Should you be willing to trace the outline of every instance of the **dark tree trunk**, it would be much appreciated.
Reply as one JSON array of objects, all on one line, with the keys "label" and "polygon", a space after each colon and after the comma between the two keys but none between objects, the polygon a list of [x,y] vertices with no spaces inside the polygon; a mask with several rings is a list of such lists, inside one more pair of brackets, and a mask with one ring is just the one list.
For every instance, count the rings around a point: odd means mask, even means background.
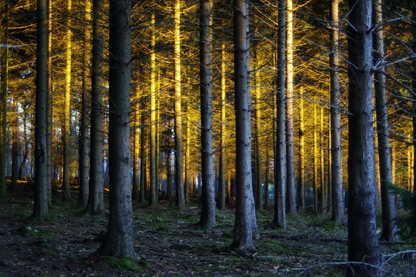
[{"label": "dark tree trunk", "polygon": [[[375,182],[373,114],[372,67],[372,13],[372,1],[366,0],[349,0],[350,14],[349,12],[348,47],[349,65],[348,69],[349,85],[349,129],[348,190],[348,260],[352,262],[363,262],[377,266],[379,262],[379,251],[376,226]],[[348,269],[347,276],[373,276],[377,273],[377,269],[363,264],[351,264]]]},{"label": "dark tree trunk", "polygon": [[[1,89],[1,119],[0,126],[1,124],[0,137],[0,197],[7,197],[6,182],[6,128],[7,122],[6,118],[7,110],[7,102],[8,80],[8,48],[6,47],[1,50],[1,80],[2,84]],[[6,15],[8,8],[8,4],[4,2],[3,13],[3,17],[2,21],[4,28],[2,43],[6,45],[8,44],[8,17],[4,15]]]},{"label": "dark tree trunk", "polygon": [[104,0],[93,0],[93,39],[91,93],[91,125],[90,138],[91,142],[90,167],[89,196],[86,212],[90,214],[100,214],[104,212],[103,189],[104,184],[103,167],[103,83],[103,29],[104,23],[103,18],[104,4]]},{"label": "dark tree trunk", "polygon": [[251,142],[250,138],[251,134],[250,104],[250,85],[249,74],[250,70],[249,57],[249,25],[248,0],[234,0],[234,54],[235,70],[234,74],[235,82],[235,105],[236,127],[236,209],[234,232],[234,239],[230,248],[236,248],[243,251],[254,251],[255,247],[253,241],[253,233],[258,235],[253,193],[252,186],[251,151]]},{"label": "dark tree trunk", "polygon": [[49,220],[48,206],[47,183],[46,177],[47,173],[46,156],[46,128],[47,114],[46,110],[47,78],[47,0],[38,0],[37,5],[37,63],[36,68],[37,72],[36,81],[36,111],[35,134],[35,161],[36,175],[35,184],[34,207],[32,217],[37,220]]},{"label": "dark tree trunk", "polygon": [[201,151],[202,173],[202,203],[201,216],[199,224],[202,228],[212,229],[216,224],[215,211],[215,184],[214,179],[215,177],[214,170],[213,134],[212,103],[213,94],[212,87],[212,63],[211,59],[212,51],[212,34],[211,30],[212,22],[212,12],[213,0],[200,0],[200,72],[201,116]]},{"label": "dark tree trunk", "polygon": [[98,254],[119,257],[135,257],[132,215],[131,188],[132,178],[131,174],[130,131],[130,90],[131,68],[131,0],[110,0],[110,37],[109,41],[110,51],[109,94],[110,99],[109,122],[109,159],[110,181],[111,185],[110,190],[110,208],[109,220],[106,237],[103,243],[98,250]]},{"label": "dark tree trunk", "polygon": [[278,59],[277,63],[278,67],[277,74],[277,93],[276,97],[277,119],[275,162],[275,212],[273,222],[276,227],[286,228],[286,218],[285,214],[286,202],[286,178],[285,133],[285,79],[286,57],[285,51],[286,47],[286,14],[287,0],[279,1],[278,28]]}]

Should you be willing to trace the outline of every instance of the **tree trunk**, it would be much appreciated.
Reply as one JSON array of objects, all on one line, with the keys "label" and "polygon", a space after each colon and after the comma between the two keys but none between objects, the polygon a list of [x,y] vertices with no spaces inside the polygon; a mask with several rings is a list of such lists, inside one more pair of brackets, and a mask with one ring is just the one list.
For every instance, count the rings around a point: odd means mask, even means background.
[{"label": "tree trunk", "polygon": [[300,124],[299,135],[299,188],[300,208],[303,213],[305,210],[305,153],[304,155],[305,149],[305,142],[304,115],[304,101],[303,94],[304,90],[302,86],[300,89],[300,102],[299,106],[300,112],[300,116],[299,120]]},{"label": "tree trunk", "polygon": [[286,145],[285,138],[285,80],[286,58],[285,49],[286,51],[286,16],[287,0],[279,1],[278,8],[279,8],[278,19],[278,34],[277,81],[276,104],[276,127],[275,164],[275,210],[273,222],[274,226],[286,229],[286,217],[285,213],[286,201],[286,164],[285,149]]},{"label": "tree trunk", "polygon": [[318,214],[319,212],[319,207],[318,202],[319,204],[318,181],[318,157],[317,128],[317,116],[316,97],[314,97],[314,101],[313,106],[314,106],[313,111],[314,112],[313,117],[314,123],[313,148],[314,149],[313,162],[314,177],[313,184],[313,207],[314,213]]},{"label": "tree trunk", "polygon": [[[140,195],[139,170],[139,164],[140,158],[139,160],[140,136],[140,131],[139,133],[140,127],[139,104],[136,104],[136,108],[133,114],[133,125],[134,123],[133,134],[134,148],[132,152],[133,154],[133,183],[132,196],[132,200],[139,200]],[[136,98],[138,101],[139,97],[138,92]]]},{"label": "tree trunk", "polygon": [[181,10],[181,0],[176,0],[175,7],[175,17],[174,44],[175,52],[174,56],[175,72],[175,93],[174,97],[175,129],[175,174],[176,196],[176,206],[185,206],[185,198],[183,184],[183,152],[182,145],[183,147],[182,134],[182,122],[181,99],[181,40],[180,36]]},{"label": "tree trunk", "polygon": [[91,42],[91,30],[90,26],[91,18],[91,8],[92,4],[90,0],[85,0],[85,19],[86,27],[84,31],[84,38],[83,45],[84,49],[83,62],[82,96],[82,104],[80,128],[79,143],[80,147],[79,154],[79,197],[77,205],[79,207],[85,208],[88,204],[89,188],[89,129],[90,105],[89,97],[90,93],[90,84],[89,80],[91,76],[90,72],[89,59],[90,57],[89,46]]},{"label": "tree trunk", "polygon": [[151,84],[150,107],[150,164],[149,162],[150,170],[150,189],[149,206],[158,206],[158,189],[156,183],[157,174],[156,169],[156,60],[155,45],[156,41],[155,36],[155,17],[154,12],[151,17],[151,80]]},{"label": "tree trunk", "polygon": [[[378,139],[378,146],[380,173],[382,212],[382,225],[383,227],[380,239],[387,241],[395,240],[398,238],[396,224],[396,213],[393,196],[389,191],[388,187],[392,180],[392,173],[390,157],[390,150],[388,129],[387,104],[385,88],[386,84],[384,75],[378,71],[373,74],[375,78],[374,83],[375,92]],[[384,37],[383,25],[382,4],[382,0],[377,0],[374,4],[374,24],[378,27],[374,33],[374,64],[383,63],[385,57],[383,35]],[[384,71],[384,66],[380,69]]]},{"label": "tree trunk", "polygon": [[331,9],[332,30],[331,33],[330,76],[330,87],[331,91],[330,95],[331,101],[331,144],[332,172],[332,220],[339,224],[345,224],[346,220],[344,212],[344,207],[342,195],[341,163],[341,137],[340,114],[340,95],[339,72],[339,60],[338,56],[339,48],[339,17],[338,19],[339,8],[338,10],[339,0],[332,0]]},{"label": "tree trunk", "polygon": [[225,199],[228,198],[228,202],[230,202],[229,195],[226,195],[226,163],[225,140],[225,134],[226,130],[225,126],[226,114],[226,79],[225,48],[225,44],[223,41],[222,45],[221,56],[222,54],[221,67],[221,110],[220,148],[219,174],[219,194],[220,196],[218,202],[218,209],[222,210],[225,209]]},{"label": "tree trunk", "polygon": [[234,232],[234,239],[230,248],[236,248],[242,251],[254,251],[255,247],[253,241],[253,233],[258,233],[252,187],[251,152],[251,142],[250,138],[251,134],[250,101],[250,85],[249,74],[250,70],[249,57],[249,25],[248,0],[234,0],[234,56],[235,70],[234,74],[235,82],[235,105],[236,127],[236,206],[236,210]]},{"label": "tree trunk", "polygon": [[104,212],[103,189],[104,184],[103,167],[103,81],[103,29],[104,21],[103,23],[104,0],[93,1],[93,38],[92,61],[91,97],[91,136],[90,172],[89,195],[88,203],[85,211],[90,214],[100,214]]},{"label": "tree trunk", "polygon": [[258,51],[255,52],[256,59],[256,63],[257,67],[255,71],[255,84],[256,82],[255,91],[256,96],[255,101],[255,111],[256,111],[255,115],[256,121],[255,120],[256,132],[255,134],[256,136],[255,140],[256,144],[255,150],[256,148],[256,200],[255,202],[257,210],[263,210],[262,187],[262,160],[261,149],[262,151],[261,136],[262,131],[261,128],[261,115],[262,117],[261,111],[262,107],[261,106],[261,78],[259,69],[260,67],[260,61],[259,63],[260,57]]},{"label": "tree trunk", "polygon": [[48,201],[46,175],[47,174],[46,155],[46,124],[47,114],[46,110],[47,78],[47,9],[48,11],[47,0],[37,0],[37,49],[36,80],[36,106],[35,139],[35,158],[36,176],[35,183],[34,206],[32,217],[37,220],[49,220],[48,207]]},{"label": "tree trunk", "polygon": [[294,76],[293,67],[293,13],[292,0],[287,0],[287,101],[286,105],[287,113],[287,122],[286,120],[287,128],[286,132],[287,138],[286,147],[287,155],[286,160],[287,158],[287,178],[288,200],[289,208],[288,212],[293,216],[297,216],[296,201],[295,169],[294,162],[294,149],[293,142],[294,138],[293,131],[293,74]]},{"label": "tree trunk", "polygon": [[52,165],[52,123],[52,101],[53,83],[52,74],[50,74],[50,69],[52,65],[52,42],[53,14],[52,9],[53,5],[53,1],[49,0],[48,3],[49,12],[48,17],[48,52],[48,68],[47,89],[48,87],[47,96],[47,128],[46,133],[47,163],[46,161],[47,167],[47,189],[48,201],[49,205],[52,205],[52,184],[54,169]]},{"label": "tree trunk", "polygon": [[211,29],[212,23],[212,14],[213,0],[200,0],[200,67],[201,121],[201,152],[202,174],[202,203],[201,216],[199,224],[202,228],[210,229],[216,226],[215,207],[215,184],[213,138],[213,121],[212,116],[213,112],[212,107],[213,92],[212,85],[212,63],[211,59],[212,53],[212,33]]},{"label": "tree trunk", "polygon": [[[372,91],[372,31],[372,1],[366,0],[349,0],[350,13],[349,14],[348,45],[349,67],[348,65],[349,88],[349,153],[348,166],[349,170],[348,189],[348,261],[363,262],[377,266],[379,262],[379,250],[377,238],[375,204],[374,155],[374,145]],[[347,276],[375,276],[378,269],[361,264],[351,264],[348,268]]]},{"label": "tree trunk", "polygon": [[110,0],[110,37],[109,41],[110,53],[109,90],[110,103],[109,118],[109,159],[110,163],[109,167],[110,173],[110,207],[109,220],[106,237],[103,243],[98,250],[98,254],[119,257],[130,257],[137,258],[134,248],[134,241],[132,215],[131,190],[132,176],[131,177],[130,144],[130,90],[131,68],[131,0]]},{"label": "tree trunk", "polygon": [[72,35],[71,18],[72,0],[68,0],[67,5],[68,16],[67,21],[66,44],[66,58],[65,81],[64,111],[64,126],[63,143],[64,147],[63,166],[63,199],[67,200],[71,198],[70,187],[70,164],[71,160],[70,155],[71,143],[70,139],[71,121],[70,107],[71,93],[71,73],[72,67],[71,60],[72,52],[72,41],[71,43]]},{"label": "tree trunk", "polygon": [[23,176],[23,172],[29,155],[29,140],[27,136],[27,117],[28,115],[25,109],[24,114],[24,119],[23,126],[24,132],[23,136],[24,143],[23,156],[22,161],[19,168],[18,179],[21,180],[22,180]]},{"label": "tree trunk", "polygon": [[145,147],[145,126],[144,107],[144,103],[142,104],[141,115],[141,126],[140,151],[140,191],[139,200],[140,204],[145,202],[146,194],[146,186],[147,188],[146,181],[146,169],[147,161]]}]

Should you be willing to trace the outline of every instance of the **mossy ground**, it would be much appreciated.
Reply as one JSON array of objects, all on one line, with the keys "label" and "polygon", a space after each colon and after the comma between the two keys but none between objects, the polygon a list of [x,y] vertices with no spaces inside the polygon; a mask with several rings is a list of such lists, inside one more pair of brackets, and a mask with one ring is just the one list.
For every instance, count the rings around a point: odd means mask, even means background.
[{"label": "mossy ground", "polygon": [[[83,215],[81,209],[76,209],[76,201],[63,201],[55,199],[51,212],[51,220],[47,222],[28,221],[33,205],[30,194],[20,196],[11,194],[8,198],[0,199],[0,276],[156,276],[340,276],[345,274],[347,255],[347,228],[331,222],[329,217],[323,217],[310,214],[305,214],[295,217],[287,217],[287,230],[272,228],[273,210],[257,213],[257,219],[261,236],[255,243],[257,250],[255,254],[245,255],[229,249],[233,238],[234,210],[232,206],[223,211],[217,211],[217,226],[211,230],[204,230],[195,225],[199,221],[200,209],[195,198],[187,208],[175,209],[166,201],[161,201],[157,208],[148,208],[146,204],[133,203],[133,216],[135,239],[135,248],[140,260],[105,257],[93,258],[105,234],[108,221],[108,213],[98,216]],[[414,276],[416,269],[416,254],[409,253],[416,245],[403,241],[399,243],[380,243],[384,276]]]}]

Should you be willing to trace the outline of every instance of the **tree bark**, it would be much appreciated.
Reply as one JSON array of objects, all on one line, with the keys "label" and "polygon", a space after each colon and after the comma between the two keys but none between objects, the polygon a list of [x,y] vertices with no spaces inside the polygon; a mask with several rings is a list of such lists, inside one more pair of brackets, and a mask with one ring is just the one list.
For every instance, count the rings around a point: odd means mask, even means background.
[{"label": "tree bark", "polygon": [[[393,196],[389,191],[388,187],[392,180],[392,174],[390,154],[389,136],[388,131],[387,104],[385,88],[386,84],[384,75],[378,71],[373,74],[375,78],[374,82],[376,106],[376,110],[378,138],[378,149],[379,157],[381,194],[382,214],[382,224],[383,228],[380,240],[390,241],[398,239],[396,224],[396,213]],[[385,57],[383,35],[384,37],[382,7],[382,0],[377,0],[374,4],[374,23],[378,27],[374,33],[374,64],[383,63]],[[381,70],[384,70],[384,65]]]},{"label": "tree bark", "polygon": [[47,0],[37,0],[37,43],[36,86],[36,106],[35,139],[35,160],[36,176],[35,183],[34,206],[32,218],[42,221],[45,220],[49,220],[47,187],[46,176],[47,172],[46,157],[46,122],[47,114],[46,110],[47,78],[47,9],[48,11]]},{"label": "tree bark", "polygon": [[201,152],[202,174],[202,203],[201,216],[199,224],[202,228],[212,229],[216,224],[215,211],[215,184],[213,138],[212,99],[213,99],[212,78],[212,63],[211,59],[212,53],[212,33],[211,29],[212,23],[212,14],[213,0],[200,0],[200,68],[201,122]]},{"label": "tree bark", "polygon": [[276,129],[275,162],[275,210],[273,224],[277,227],[286,229],[286,217],[285,213],[286,205],[286,162],[285,149],[286,145],[285,138],[285,85],[286,57],[286,18],[287,0],[283,0],[278,3],[279,12],[278,15],[278,34],[277,81],[276,104]]},{"label": "tree bark", "polygon": [[77,206],[84,208],[88,205],[89,187],[89,129],[90,107],[89,94],[90,84],[89,80],[91,76],[90,71],[89,59],[90,57],[89,46],[91,42],[91,30],[90,26],[91,18],[91,8],[92,4],[90,0],[85,0],[85,19],[86,27],[84,31],[84,36],[83,47],[84,47],[83,64],[82,99],[81,115],[79,141],[80,148],[79,153],[79,196]]},{"label": "tree bark", "polygon": [[340,96],[339,73],[339,60],[338,56],[339,46],[339,24],[338,12],[339,0],[332,0],[331,5],[331,14],[332,26],[331,35],[330,72],[330,86],[331,94],[330,92],[331,104],[331,153],[332,163],[331,161],[332,171],[332,220],[339,224],[346,224],[346,220],[344,212],[344,207],[342,194],[341,163],[341,136],[340,113]]},{"label": "tree bark", "polygon": [[[6,133],[7,121],[6,117],[7,113],[7,102],[8,80],[8,48],[6,47],[2,49],[1,66],[1,79],[2,83],[1,90],[1,120],[0,153],[0,197],[7,197],[6,182]],[[3,44],[8,45],[8,17],[6,16],[8,9],[8,5],[9,4],[5,3],[3,9],[3,15],[2,24],[4,28],[2,40]]]},{"label": "tree bark", "polygon": [[109,92],[110,101],[109,120],[109,144],[110,196],[110,211],[107,232],[104,242],[97,251],[99,254],[118,257],[126,257],[127,256],[137,258],[134,248],[134,243],[132,215],[131,190],[132,176],[131,177],[130,144],[130,90],[131,68],[131,0],[110,0],[110,37],[109,41],[110,51]]},{"label": "tree bark", "polygon": [[262,127],[261,118],[262,114],[261,113],[261,96],[262,98],[261,91],[261,78],[259,68],[260,70],[260,61],[259,63],[260,57],[258,51],[255,51],[257,69],[256,67],[255,72],[255,84],[256,82],[255,91],[255,112],[256,110],[255,117],[256,121],[255,122],[255,127],[256,132],[255,133],[256,137],[255,139],[256,145],[255,149],[256,149],[256,199],[255,204],[257,210],[263,210],[262,185],[263,182],[262,177],[262,153],[261,132],[262,134],[261,125]]},{"label": "tree bark", "polygon": [[12,169],[11,182],[9,190],[12,191],[17,188],[18,172],[18,119],[18,111],[17,109],[18,97],[14,97],[13,100],[13,111],[12,116],[13,114],[12,123]]},{"label": "tree bark", "polygon": [[91,140],[90,169],[89,197],[86,212],[90,214],[100,214],[104,212],[103,189],[104,184],[103,167],[103,83],[103,28],[104,24],[103,20],[104,2],[103,0],[93,0],[93,33],[92,66],[91,93],[91,132],[90,136]]},{"label": "tree bark", "polygon": [[234,232],[234,239],[230,248],[236,248],[242,251],[254,251],[255,247],[253,241],[253,233],[258,233],[252,187],[251,150],[251,142],[250,138],[251,134],[250,101],[250,85],[249,74],[250,70],[249,57],[249,25],[248,0],[234,0],[234,56],[235,70],[234,74],[235,82],[235,105],[236,127],[236,206],[236,210]]},{"label": "tree bark", "polygon": [[304,124],[304,100],[303,95],[304,89],[302,86],[300,89],[300,102],[299,106],[300,112],[299,125],[300,123],[299,136],[299,187],[300,209],[303,213],[305,210],[305,153],[304,155],[305,149],[305,136],[304,131],[305,133]]},{"label": "tree bark", "polygon": [[175,92],[174,96],[175,128],[175,174],[176,196],[176,206],[182,207],[185,206],[185,198],[183,182],[183,155],[182,124],[181,97],[181,40],[180,36],[181,10],[181,0],[176,0],[175,5],[175,17],[174,44],[175,52],[174,56],[175,72]]},{"label": "tree bark", "polygon": [[226,196],[226,163],[225,140],[226,124],[225,126],[226,118],[226,79],[225,48],[225,44],[223,41],[221,48],[221,108],[221,116],[220,139],[220,150],[219,173],[219,194],[221,197],[218,202],[218,209],[225,209],[225,199],[228,198],[228,202],[230,202],[230,198],[228,194]]},{"label": "tree bark", "polygon": [[156,169],[156,60],[155,45],[156,41],[155,36],[155,17],[154,12],[151,17],[151,80],[151,84],[150,107],[150,164],[149,162],[150,170],[150,189],[149,206],[158,206],[158,189],[156,183],[157,174]]},{"label": "tree bark", "polygon": [[286,144],[287,158],[287,177],[288,201],[289,207],[288,212],[293,216],[297,216],[296,201],[295,169],[294,162],[294,149],[293,142],[294,138],[293,129],[293,78],[294,74],[293,69],[293,7],[292,0],[287,0],[287,100],[286,104],[287,114],[287,122],[286,120],[287,128],[286,133],[287,139]]},{"label": "tree bark", "polygon": [[[349,88],[349,153],[348,166],[349,170],[348,189],[348,260],[354,262],[363,262],[377,266],[379,262],[379,250],[377,238],[375,202],[374,157],[373,107],[372,102],[373,98],[372,87],[372,31],[372,0],[349,0],[350,13],[349,14],[348,45],[349,67],[348,65]],[[348,267],[347,276],[377,276],[377,269],[363,264],[352,264]]]},{"label": "tree bark", "polygon": [[71,143],[70,139],[71,121],[70,107],[71,95],[71,88],[72,58],[71,60],[72,52],[72,30],[71,21],[72,0],[68,0],[67,5],[68,16],[67,21],[66,44],[66,58],[65,81],[64,110],[64,126],[63,143],[64,147],[63,164],[63,199],[67,200],[71,198],[70,187],[70,164],[71,160],[70,155]]}]

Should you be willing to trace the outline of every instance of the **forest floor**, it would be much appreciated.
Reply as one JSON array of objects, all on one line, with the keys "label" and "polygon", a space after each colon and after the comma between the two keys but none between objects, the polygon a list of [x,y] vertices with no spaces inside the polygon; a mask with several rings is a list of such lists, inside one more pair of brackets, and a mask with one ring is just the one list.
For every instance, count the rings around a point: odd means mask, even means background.
[{"label": "forest floor", "polygon": [[[74,208],[76,200],[62,201],[56,197],[50,210],[51,220],[46,222],[37,222],[28,220],[33,208],[33,194],[29,192],[17,192],[0,201],[0,276],[277,276],[345,276],[347,253],[347,228],[333,223],[330,218],[306,214],[295,217],[287,217],[287,230],[272,229],[270,223],[273,217],[273,211],[263,211],[257,213],[261,238],[255,241],[257,252],[249,256],[228,249],[233,237],[234,209],[230,206],[224,211],[217,211],[217,227],[210,231],[200,229],[195,224],[199,220],[200,208],[196,203],[181,209],[169,205],[168,201],[161,201],[158,208],[150,208],[143,204],[135,203],[133,212],[135,239],[135,249],[141,260],[117,259],[92,255],[99,246],[105,234],[108,221],[108,214],[97,216],[82,215],[82,210]],[[415,243],[408,242],[380,243],[381,260],[382,264],[380,269],[384,276],[415,276],[416,268],[416,260]]]}]

